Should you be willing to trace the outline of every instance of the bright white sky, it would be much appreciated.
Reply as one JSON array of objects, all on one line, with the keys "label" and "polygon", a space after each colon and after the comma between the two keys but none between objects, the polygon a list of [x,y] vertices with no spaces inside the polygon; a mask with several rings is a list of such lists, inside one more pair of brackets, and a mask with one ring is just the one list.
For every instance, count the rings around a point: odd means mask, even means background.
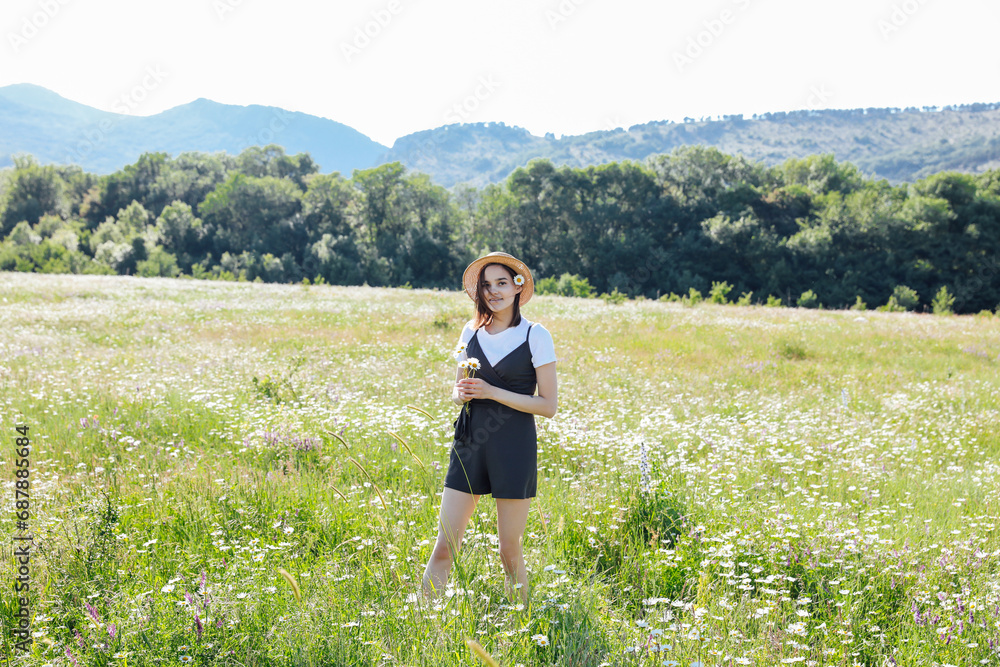
[{"label": "bright white sky", "polygon": [[[573,0],[364,0],[356,2],[300,0],[3,0],[0,14],[0,86],[29,81],[76,101],[111,111],[120,97],[146,85],[131,113],[149,115],[203,97],[224,103],[273,105],[340,121],[387,145],[405,134],[454,122],[502,121],[538,133],[576,134],[657,120],[811,108],[900,107],[1000,101],[1000,49],[996,49],[1000,2],[988,0]],[[366,25],[373,36],[355,41]],[[689,45],[700,40],[700,53]]]}]

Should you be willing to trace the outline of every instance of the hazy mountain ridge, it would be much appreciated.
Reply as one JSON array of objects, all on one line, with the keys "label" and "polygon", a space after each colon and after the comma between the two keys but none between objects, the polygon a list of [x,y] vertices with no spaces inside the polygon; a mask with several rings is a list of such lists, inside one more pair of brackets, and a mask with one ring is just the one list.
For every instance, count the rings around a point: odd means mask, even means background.
[{"label": "hazy mountain ridge", "polygon": [[[866,109],[807,111],[769,114],[749,119],[737,116],[716,120],[679,123],[656,121],[620,129],[556,138],[529,135],[512,146],[508,139],[511,128],[495,123],[463,125],[457,135],[451,125],[421,133],[421,145],[434,148],[414,151],[409,136],[398,140],[382,160],[398,160],[411,169],[429,172],[436,182],[449,186],[463,181],[478,186],[497,181],[534,158],[546,158],[555,163],[576,167],[622,160],[639,160],[686,145],[704,144],[771,164],[816,153],[833,153],[837,160],[855,162],[864,172],[896,182],[912,181],[942,170],[977,172],[1000,166],[1000,104],[977,104],[935,110]],[[446,132],[462,138],[463,143],[440,139]]]},{"label": "hazy mountain ridge", "polygon": [[249,145],[275,143],[282,144],[288,153],[308,152],[323,171],[339,171],[349,174],[354,168],[373,166],[387,148],[346,125],[308,114],[259,105],[242,106],[221,104],[202,98],[151,116],[132,116],[101,111],[66,99],[41,87],[28,84],[19,84],[0,88],[0,166],[12,165],[11,154],[30,153],[44,163],[74,163],[94,173],[110,173],[136,161],[143,152],[165,151],[173,156],[189,151],[238,153]]},{"label": "hazy mountain ridge", "polygon": [[462,182],[479,187],[504,180],[510,172],[539,157],[557,164],[578,167],[623,160],[639,160],[686,145],[703,144],[770,164],[818,153],[832,153],[837,160],[855,162],[864,172],[896,182],[912,181],[942,170],[976,172],[1000,166],[1000,103],[953,106],[937,110],[893,109],[814,110],[767,114],[757,117],[727,116],[720,120],[654,121],[617,129],[562,137],[533,135],[525,129],[498,122],[447,125],[398,138],[389,149],[348,126],[323,118],[273,107],[225,105],[202,98],[148,117],[108,113],[64,98],[31,83],[0,87],[0,167],[12,165],[11,154],[28,152],[44,163],[74,163],[94,173],[109,173],[135,162],[143,152],[164,151],[174,156],[187,151],[238,153],[249,145],[281,144],[288,153],[308,152],[324,172],[338,171],[344,174],[398,160],[410,170],[426,172],[437,183],[449,187]]}]

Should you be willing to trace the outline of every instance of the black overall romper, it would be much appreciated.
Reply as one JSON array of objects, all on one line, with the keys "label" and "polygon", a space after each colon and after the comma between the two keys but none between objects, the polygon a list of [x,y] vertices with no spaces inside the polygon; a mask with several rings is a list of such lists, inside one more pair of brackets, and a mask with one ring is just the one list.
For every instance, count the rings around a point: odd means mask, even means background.
[{"label": "black overall romper", "polygon": [[[514,409],[489,399],[471,399],[468,414],[464,405],[455,425],[455,438],[444,486],[475,495],[492,494],[494,498],[511,499],[533,498],[536,494],[537,470],[537,440],[534,415]],[[478,341],[478,329],[466,348],[466,356],[479,358],[482,368],[474,375],[493,385],[519,394],[534,395],[536,388],[536,375],[528,342],[531,330],[530,326],[525,341],[492,366],[486,358]]]}]

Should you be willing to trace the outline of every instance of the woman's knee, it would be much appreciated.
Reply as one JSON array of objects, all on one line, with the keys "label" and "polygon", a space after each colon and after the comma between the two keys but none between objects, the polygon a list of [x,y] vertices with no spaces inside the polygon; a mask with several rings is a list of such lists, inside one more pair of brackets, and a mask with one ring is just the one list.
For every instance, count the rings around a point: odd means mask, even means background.
[{"label": "woman's knee", "polygon": [[432,550],[431,557],[432,560],[440,562],[451,562],[460,549],[460,545],[451,544],[442,540],[438,540]]},{"label": "woman's knee", "polygon": [[505,564],[510,565],[515,565],[522,557],[522,551],[521,544],[519,539],[511,539],[509,540],[501,539],[499,545],[500,555]]}]

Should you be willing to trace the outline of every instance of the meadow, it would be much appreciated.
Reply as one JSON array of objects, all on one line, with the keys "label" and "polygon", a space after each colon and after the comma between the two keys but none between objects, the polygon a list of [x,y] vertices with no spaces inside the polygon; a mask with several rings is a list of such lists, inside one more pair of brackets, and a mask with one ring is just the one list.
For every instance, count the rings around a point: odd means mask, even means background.
[{"label": "meadow", "polygon": [[[531,592],[528,606],[505,599],[491,498],[480,501],[446,594],[428,603],[418,593],[434,534],[456,407],[449,400],[457,335],[473,309],[463,292],[117,277],[0,273],[0,536],[15,544],[17,460],[29,460],[32,644],[29,653],[15,652],[15,559],[0,560],[0,665],[478,665],[467,639],[477,642],[500,665],[854,666],[913,665],[967,666],[1000,664],[1000,317],[728,306],[536,296],[523,312],[552,331],[558,356],[560,412],[551,420],[539,418],[539,489],[523,539]],[[29,428],[30,454],[24,458],[15,447],[18,423]]]}]

